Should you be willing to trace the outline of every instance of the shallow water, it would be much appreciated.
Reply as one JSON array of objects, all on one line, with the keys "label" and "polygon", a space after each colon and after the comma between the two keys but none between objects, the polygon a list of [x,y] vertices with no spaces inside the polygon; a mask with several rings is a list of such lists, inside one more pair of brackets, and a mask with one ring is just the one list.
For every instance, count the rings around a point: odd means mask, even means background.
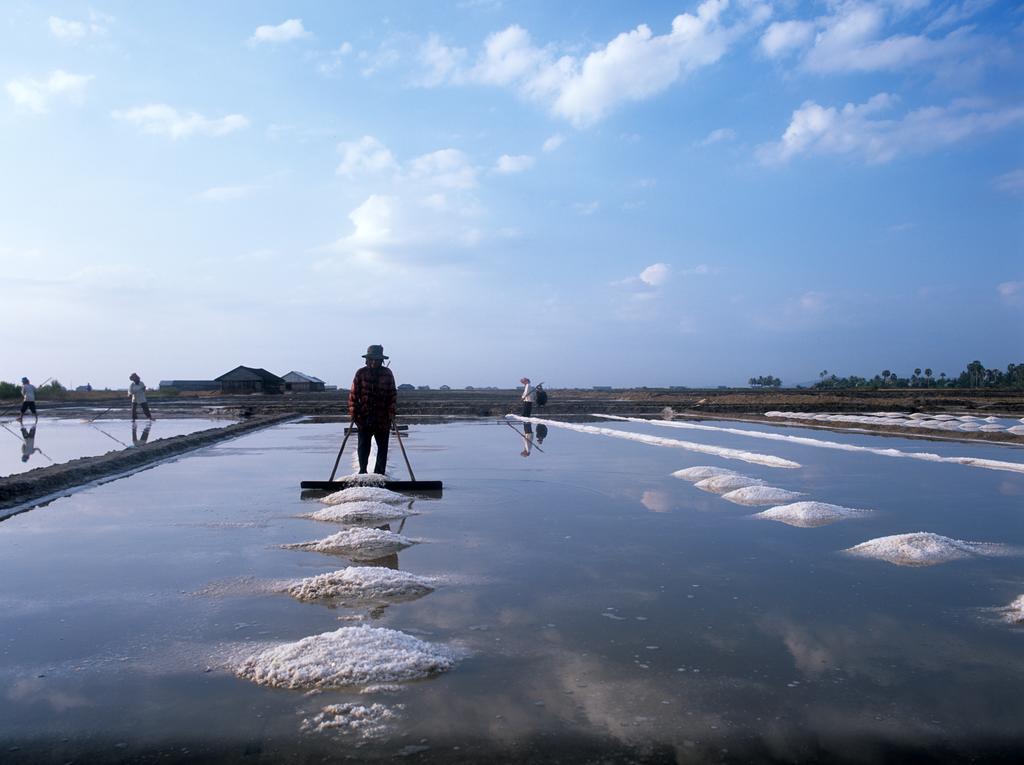
[{"label": "shallow water", "polygon": [[2,423],[0,430],[0,477],[61,463],[82,457],[95,456],[131,448],[143,448],[150,442],[231,424],[230,420],[197,418],[161,419],[151,423],[140,419],[134,427],[129,419],[98,419],[91,424],[84,419],[72,419],[42,416],[33,429],[31,417],[26,417],[22,427],[15,421]]},{"label": "shallow water", "polygon": [[[1010,759],[1023,747],[1024,633],[997,612],[1024,593],[1024,557],[976,558],[916,569],[840,554],[841,550],[883,536],[923,530],[962,540],[1024,545],[1024,475],[750,439],[722,432],[686,433],[685,440],[763,452],[802,464],[797,470],[764,467],[639,443],[552,428],[523,458],[524,440],[503,423],[411,426],[406,444],[417,478],[445,480],[443,499],[414,501],[415,515],[389,527],[421,542],[377,563],[435,579],[438,589],[414,601],[363,607],[295,600],[280,583],[343,568],[345,557],[279,547],[334,533],[330,525],[298,517],[323,505],[299,497],[298,482],[328,474],[341,438],[339,425],[287,424],[224,443],[0,521],[0,748],[13,761],[115,760],[135,757],[310,760],[346,752],[367,760],[405,753],[416,759],[474,762],[486,755],[582,760],[604,751],[660,762],[751,757],[872,759],[887,751],[925,750],[948,756],[969,752]],[[262,649],[360,623],[397,630],[454,651],[456,666],[434,677],[368,693],[347,687],[309,696],[300,691],[263,687],[236,676],[231,668]],[[814,529],[750,519],[760,508],[739,507],[670,474],[695,464],[732,468],[813,500],[875,512]],[[832,433],[830,441],[1024,462],[1022,449]],[[350,728],[302,727],[330,704],[388,707],[372,738]],[[600,423],[604,427],[668,438],[673,433],[636,423]],[[396,449],[389,469],[403,479],[406,470]],[[820,431],[779,427],[777,433],[822,436]]]}]

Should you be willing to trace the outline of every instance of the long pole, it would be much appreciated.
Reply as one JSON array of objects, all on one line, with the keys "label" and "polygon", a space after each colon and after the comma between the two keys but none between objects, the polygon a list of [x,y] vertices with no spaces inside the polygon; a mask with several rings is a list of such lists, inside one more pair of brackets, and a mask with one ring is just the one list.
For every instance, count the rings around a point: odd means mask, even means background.
[{"label": "long pole", "polygon": [[[3,412],[0,412],[0,417],[4,416],[18,404],[13,404],[5,409]],[[35,387],[40,388],[46,385],[53,377],[48,377],[43,383]]]},{"label": "long pole", "polygon": [[[515,432],[521,437],[525,435],[505,420],[501,420],[507,425]],[[545,451],[537,444],[533,443],[531,448],[536,449],[542,453]]]},{"label": "long pole", "polygon": [[90,425],[92,423],[100,417],[110,411],[115,407],[111,406],[87,421]]},{"label": "long pole", "polygon": [[330,476],[329,481],[333,481],[335,477],[340,461],[343,452],[350,434],[356,427],[354,419],[351,419],[349,427],[346,428],[344,437],[332,470]]},{"label": "long pole", "polygon": [[411,481],[415,482],[416,480],[405,450],[397,424],[397,420],[393,421],[394,431],[409,472]]}]

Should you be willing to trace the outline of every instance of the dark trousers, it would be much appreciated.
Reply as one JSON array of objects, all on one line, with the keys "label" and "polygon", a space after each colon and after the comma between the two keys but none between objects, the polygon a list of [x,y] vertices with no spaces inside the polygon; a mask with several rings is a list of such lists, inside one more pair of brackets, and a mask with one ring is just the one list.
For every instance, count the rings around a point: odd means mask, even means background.
[{"label": "dark trousers", "polygon": [[532,410],[532,402],[528,401],[523,401],[522,417],[530,417]]},{"label": "dark trousers", "polygon": [[366,473],[371,446],[371,439],[375,440],[377,447],[377,454],[373,473],[384,474],[386,469],[389,440],[390,433],[387,428],[381,429],[359,428],[358,433],[358,444],[357,449],[359,465],[359,473]]},{"label": "dark trousers", "polygon": [[137,403],[133,401],[132,404],[132,419],[133,421],[137,419],[137,407],[141,406],[144,414],[147,418],[152,419],[148,405],[146,402]]},{"label": "dark trousers", "polygon": [[24,415],[25,412],[30,410],[33,415],[37,415],[36,405],[34,401],[23,401],[21,408],[21,415]]}]

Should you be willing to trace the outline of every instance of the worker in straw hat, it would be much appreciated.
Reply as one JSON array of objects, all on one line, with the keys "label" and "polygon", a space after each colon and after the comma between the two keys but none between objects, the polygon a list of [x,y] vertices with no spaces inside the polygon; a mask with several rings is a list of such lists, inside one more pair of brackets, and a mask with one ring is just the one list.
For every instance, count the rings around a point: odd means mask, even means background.
[{"label": "worker in straw hat", "polygon": [[21,377],[21,389],[23,397],[19,417],[17,418],[19,423],[23,423],[23,418],[26,411],[30,411],[38,422],[38,416],[36,406],[36,387],[32,385],[27,377]]},{"label": "worker in straw hat", "polygon": [[355,373],[349,395],[348,404],[349,414],[358,431],[358,447],[359,473],[366,473],[372,439],[377,445],[374,473],[385,474],[390,430],[395,417],[397,392],[394,375],[383,363],[389,357],[384,354],[382,345],[370,345],[363,357],[367,363]]},{"label": "worker in straw hat", "polygon": [[145,391],[146,387],[137,373],[133,372],[129,378],[131,382],[129,389],[128,395],[132,402],[131,418],[134,423],[137,418],[137,410],[140,405],[144,414],[151,422],[153,419],[148,406]]}]

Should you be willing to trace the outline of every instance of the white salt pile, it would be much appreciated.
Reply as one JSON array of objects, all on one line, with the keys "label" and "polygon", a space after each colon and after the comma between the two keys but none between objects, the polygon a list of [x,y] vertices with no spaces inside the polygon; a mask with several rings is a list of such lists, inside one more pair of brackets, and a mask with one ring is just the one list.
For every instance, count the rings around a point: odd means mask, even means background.
[{"label": "white salt pile", "polygon": [[[347,702],[328,705],[311,718],[303,719],[300,730],[304,732],[315,732],[320,733],[331,731],[357,735],[363,738],[371,738],[381,736],[386,732],[389,722],[397,717],[396,713],[383,704],[373,703],[368,706]],[[405,705],[396,705],[396,709],[402,709]]]},{"label": "white salt pile", "polygon": [[733,475],[737,472],[729,469],[707,466],[696,466],[679,470],[672,473],[673,476],[691,482],[695,482],[709,478],[724,475]]},{"label": "white salt pile", "polygon": [[296,599],[307,601],[331,598],[349,598],[353,599],[398,602],[414,600],[431,592],[434,588],[431,580],[407,572],[377,567],[348,567],[344,569],[294,581],[285,590]]},{"label": "white salt pile", "polygon": [[345,523],[373,522],[380,523],[401,518],[415,514],[411,509],[375,501],[353,501],[334,505],[330,505],[305,516],[314,520]]},{"label": "white salt pile", "polygon": [[986,432],[995,432],[999,431],[1004,430],[1004,426],[997,424],[985,424],[987,425],[980,426],[979,430]]},{"label": "white salt pile", "polygon": [[320,499],[321,503],[331,505],[353,502],[365,501],[380,502],[392,504],[399,504],[410,501],[409,497],[393,491],[377,486],[354,486],[330,494]]},{"label": "white salt pile", "polygon": [[334,479],[338,482],[349,484],[353,486],[381,486],[388,480],[390,480],[388,476],[374,473],[353,473]]},{"label": "white salt pile", "polygon": [[723,499],[737,504],[750,506],[775,504],[785,502],[791,502],[804,495],[803,493],[774,487],[753,485],[730,491],[722,495]]},{"label": "white salt pile", "polygon": [[1024,435],[1024,425],[1016,425],[1018,426],[1013,426],[1007,429],[1007,432],[1017,435]]},{"label": "white salt pile", "polygon": [[354,559],[370,560],[397,552],[415,543],[415,540],[393,532],[372,528],[349,528],[320,540],[282,545],[287,549],[300,549],[328,553],[348,555]]},{"label": "white salt pile", "polygon": [[999,609],[1003,614],[1006,621],[1013,624],[1024,624],[1024,595],[1021,595],[1004,608]]},{"label": "white salt pile", "polygon": [[818,527],[849,518],[857,517],[869,514],[870,510],[850,508],[837,505],[813,501],[802,501],[790,504],[777,506],[756,514],[752,517],[782,522],[792,526],[804,528]]},{"label": "white salt pile", "polygon": [[729,474],[710,477],[694,483],[695,488],[712,493],[723,494],[737,489],[764,484],[762,480],[738,474]]},{"label": "white salt pile", "polygon": [[235,669],[237,675],[262,685],[299,689],[326,688],[417,680],[448,670],[455,664],[451,651],[392,629],[358,626],[342,628],[269,649],[248,658]]},{"label": "white salt pile", "polygon": [[882,537],[857,545],[844,551],[852,555],[877,559],[904,566],[927,566],[967,558],[982,556],[1002,556],[1016,554],[1016,550],[1010,546],[993,543],[967,542],[927,532],[917,532],[905,534]]}]

